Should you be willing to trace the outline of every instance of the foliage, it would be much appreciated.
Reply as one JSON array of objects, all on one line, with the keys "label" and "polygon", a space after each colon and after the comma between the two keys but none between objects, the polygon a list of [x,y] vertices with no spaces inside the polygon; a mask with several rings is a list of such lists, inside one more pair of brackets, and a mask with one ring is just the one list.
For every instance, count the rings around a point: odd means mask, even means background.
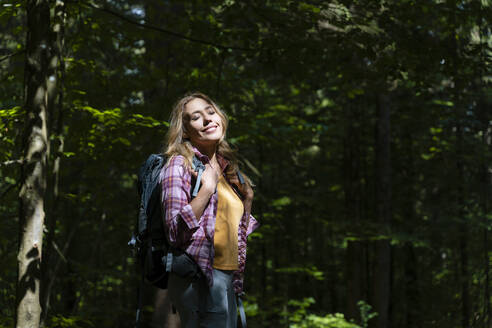
[{"label": "foliage", "polygon": [[369,320],[370,320],[376,316],[377,316],[377,313],[373,312],[371,314],[371,305],[368,304],[364,301],[360,301],[356,304],[359,306],[361,314],[361,327],[363,328],[367,328]]},{"label": "foliage", "polygon": [[330,328],[361,328],[357,325],[346,321],[343,314],[339,313],[333,314],[328,314],[324,316],[320,316],[307,312],[307,308],[316,301],[313,298],[306,298],[300,301],[290,300],[288,305],[295,308],[293,311],[285,314],[288,318],[290,328],[323,328],[321,327]]},{"label": "foliage", "polygon": [[[138,280],[134,260],[125,246],[134,227],[137,208],[135,185],[137,169],[148,154],[160,151],[168,126],[167,120],[174,101],[187,91],[198,90],[210,95],[230,116],[229,142],[238,148],[241,167],[256,185],[253,213],[262,225],[250,238],[245,286],[248,293],[246,309],[252,327],[357,327],[367,327],[380,318],[374,297],[375,267],[381,258],[376,243],[388,240],[391,250],[390,327],[454,327],[490,325],[490,239],[492,221],[490,194],[492,76],[489,69],[492,44],[488,15],[491,1],[284,1],[138,1],[114,0],[65,2],[62,64],[56,73],[59,84],[49,112],[50,151],[44,251],[45,286],[53,276],[46,326],[53,327],[87,327],[92,323],[102,327],[132,327]],[[23,1],[0,0],[0,215],[3,219],[0,235],[0,325],[11,326],[15,307],[16,249],[19,232],[18,206],[24,97],[25,10]],[[390,169],[384,172],[390,183],[391,220],[383,223],[378,216],[380,151],[377,136],[382,99],[388,99],[390,114],[389,157]],[[153,291],[146,291],[146,309],[153,309]]]},{"label": "foliage", "polygon": [[55,316],[51,317],[51,322],[45,327],[49,328],[78,328],[95,327],[95,325],[91,323],[91,322],[78,317],[65,317],[58,315],[59,316]]}]

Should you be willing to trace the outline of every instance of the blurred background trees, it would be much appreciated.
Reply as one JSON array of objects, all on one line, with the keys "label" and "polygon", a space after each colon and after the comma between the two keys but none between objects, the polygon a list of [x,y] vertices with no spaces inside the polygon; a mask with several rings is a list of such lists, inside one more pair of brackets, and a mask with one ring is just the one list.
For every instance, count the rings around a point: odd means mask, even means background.
[{"label": "blurred background trees", "polygon": [[[137,203],[135,184],[137,169],[148,154],[161,151],[171,105],[187,91],[200,90],[215,99],[231,117],[228,139],[240,149],[241,166],[256,184],[254,213],[263,226],[250,237],[246,278],[246,308],[251,327],[350,327],[349,320],[361,327],[491,327],[491,241],[491,146],[492,96],[490,64],[492,42],[490,24],[492,3],[488,0],[450,1],[291,1],[283,0],[261,1],[56,1],[51,1],[46,76],[52,91],[46,98],[49,151],[47,156],[44,234],[40,278],[41,323],[47,327],[133,327],[138,277],[133,257],[126,245],[135,223]],[[19,193],[23,184],[23,138],[29,118],[27,69],[30,63],[28,2],[0,0],[0,214],[3,222],[0,231],[0,326],[12,327],[16,309],[17,258],[22,219],[19,210]],[[148,325],[168,320],[151,314],[161,299],[149,287],[144,318]]]}]

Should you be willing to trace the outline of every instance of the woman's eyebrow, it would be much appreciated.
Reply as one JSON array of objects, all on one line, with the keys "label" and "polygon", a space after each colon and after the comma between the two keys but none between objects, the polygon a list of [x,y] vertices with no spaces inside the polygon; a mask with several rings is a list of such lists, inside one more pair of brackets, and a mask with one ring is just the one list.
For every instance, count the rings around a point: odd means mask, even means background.
[{"label": "woman's eyebrow", "polygon": [[212,109],[214,108],[210,105],[208,105],[203,108],[201,109],[198,109],[192,112],[191,115],[192,115],[196,113],[200,113],[202,111]]}]

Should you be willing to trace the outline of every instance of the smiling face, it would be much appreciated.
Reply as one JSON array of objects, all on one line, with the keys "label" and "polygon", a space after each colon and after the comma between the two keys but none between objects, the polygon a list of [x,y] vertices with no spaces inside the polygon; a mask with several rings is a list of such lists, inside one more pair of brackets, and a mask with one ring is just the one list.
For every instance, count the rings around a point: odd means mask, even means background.
[{"label": "smiling face", "polygon": [[198,148],[207,147],[215,147],[225,134],[224,126],[222,117],[214,107],[202,98],[194,98],[186,104],[183,114],[185,130],[184,137],[190,139],[191,143]]}]

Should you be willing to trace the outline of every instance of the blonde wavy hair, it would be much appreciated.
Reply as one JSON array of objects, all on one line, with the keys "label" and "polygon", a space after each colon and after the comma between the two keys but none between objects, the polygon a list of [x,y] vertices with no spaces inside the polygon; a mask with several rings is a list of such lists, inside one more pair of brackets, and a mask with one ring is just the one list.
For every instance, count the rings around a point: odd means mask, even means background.
[{"label": "blonde wavy hair", "polygon": [[192,145],[189,139],[184,137],[185,129],[186,131],[184,112],[187,104],[194,99],[198,98],[202,99],[212,106],[220,117],[223,125],[223,134],[217,145],[217,152],[230,162],[225,173],[229,176],[236,174],[238,170],[238,163],[236,155],[236,150],[229,145],[225,138],[228,125],[228,119],[225,113],[221,110],[219,106],[212,101],[207,95],[199,92],[193,92],[186,95],[177,101],[172,110],[169,123],[170,123],[163,152],[168,156],[169,160],[174,156],[181,155],[185,158],[185,165],[190,169],[194,154]]}]

